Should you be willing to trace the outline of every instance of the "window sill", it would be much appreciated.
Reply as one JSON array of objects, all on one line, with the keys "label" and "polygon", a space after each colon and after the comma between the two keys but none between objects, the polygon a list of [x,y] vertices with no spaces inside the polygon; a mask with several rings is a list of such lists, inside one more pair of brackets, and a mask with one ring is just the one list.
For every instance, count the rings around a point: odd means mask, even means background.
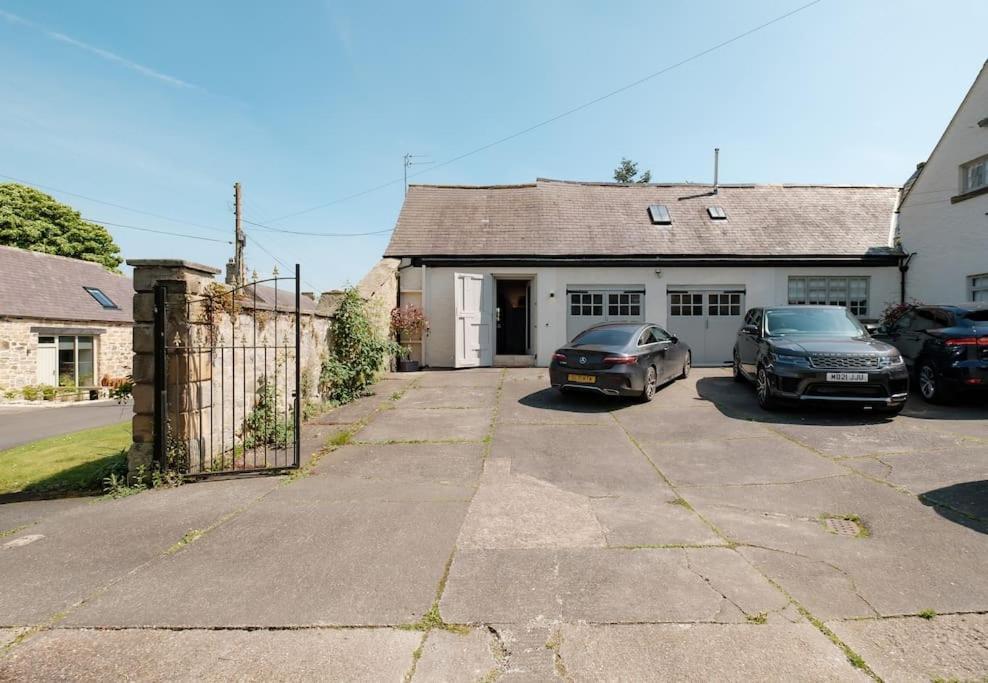
[{"label": "window sill", "polygon": [[978,196],[988,194],[988,186],[986,186],[981,188],[957,195],[950,198],[951,204],[955,204]]}]

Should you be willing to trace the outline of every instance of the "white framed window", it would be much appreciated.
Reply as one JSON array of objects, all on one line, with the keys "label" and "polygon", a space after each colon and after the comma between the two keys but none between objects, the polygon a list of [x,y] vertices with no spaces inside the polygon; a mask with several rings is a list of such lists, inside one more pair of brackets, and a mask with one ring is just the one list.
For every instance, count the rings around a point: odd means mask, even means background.
[{"label": "white framed window", "polygon": [[740,316],[742,312],[741,309],[741,294],[733,292],[727,292],[723,293],[712,293],[708,295],[708,315],[713,316]]},{"label": "white framed window", "polygon": [[981,273],[983,274],[972,275],[968,277],[968,292],[970,301],[978,302],[979,301],[988,301],[988,273]]},{"label": "white framed window", "polygon": [[868,316],[870,279],[866,276],[790,276],[788,282],[788,304],[834,305],[847,307],[851,313],[859,317]]},{"label": "white framed window", "polygon": [[703,316],[703,295],[699,293],[677,292],[669,293],[670,301],[670,316]]},{"label": "white framed window", "polygon": [[961,166],[961,194],[988,187],[988,155],[979,158],[962,165]]},{"label": "white framed window", "polygon": [[63,335],[56,338],[50,337],[39,337],[39,345],[47,345],[48,340],[52,340],[57,349],[57,376],[58,386],[65,387],[91,387],[96,385],[95,336],[69,336]]},{"label": "white framed window", "polygon": [[641,294],[637,293],[613,293],[608,295],[608,317],[636,317],[641,315]]},{"label": "white framed window", "polygon": [[570,312],[572,316],[603,317],[603,294],[593,293],[577,293],[575,292],[570,294]]}]

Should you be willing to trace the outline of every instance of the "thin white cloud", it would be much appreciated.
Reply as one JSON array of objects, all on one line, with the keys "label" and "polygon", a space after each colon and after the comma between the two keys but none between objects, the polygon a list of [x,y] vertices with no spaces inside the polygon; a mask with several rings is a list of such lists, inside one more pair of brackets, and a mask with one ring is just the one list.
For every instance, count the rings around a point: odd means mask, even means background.
[{"label": "thin white cloud", "polygon": [[11,23],[29,27],[38,30],[51,39],[83,50],[109,61],[153,79],[166,83],[175,87],[200,90],[206,90],[199,86],[158,71],[111,52],[76,39],[62,33],[50,30],[29,20],[0,9],[0,17]]}]

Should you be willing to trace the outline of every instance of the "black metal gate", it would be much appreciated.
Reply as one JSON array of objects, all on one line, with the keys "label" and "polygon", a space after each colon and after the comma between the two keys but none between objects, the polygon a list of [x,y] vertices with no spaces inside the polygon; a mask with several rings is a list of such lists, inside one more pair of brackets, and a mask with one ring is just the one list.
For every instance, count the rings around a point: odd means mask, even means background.
[{"label": "black metal gate", "polygon": [[[298,264],[293,277],[274,277],[250,282],[231,289],[215,284],[199,295],[188,296],[179,282],[170,291],[167,284],[155,285],[154,350],[154,454],[156,466],[194,477],[299,468],[302,402],[301,359],[300,276]],[[278,285],[294,285],[293,290],[283,290]]]}]

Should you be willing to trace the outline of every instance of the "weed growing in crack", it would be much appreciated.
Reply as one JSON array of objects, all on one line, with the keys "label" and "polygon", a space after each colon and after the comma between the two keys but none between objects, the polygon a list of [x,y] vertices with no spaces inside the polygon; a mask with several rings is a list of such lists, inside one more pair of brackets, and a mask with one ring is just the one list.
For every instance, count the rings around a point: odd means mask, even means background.
[{"label": "weed growing in crack", "polygon": [[937,612],[932,609],[924,609],[916,615],[924,619],[928,620],[932,620],[937,616]]},{"label": "weed growing in crack", "polygon": [[195,541],[203,535],[204,535],[205,531],[200,529],[195,529],[189,531],[177,542],[167,550],[167,554],[174,554],[186,546]]},{"label": "weed growing in crack", "polygon": [[767,623],[767,612],[760,612],[756,614],[747,614],[746,619],[749,623],[761,625]]},{"label": "weed growing in crack", "polygon": [[678,498],[668,501],[669,504],[683,507],[689,510],[693,509],[691,505],[684,499],[680,497],[676,497]]},{"label": "weed growing in crack", "polygon": [[440,613],[438,599],[423,616],[422,618],[415,622],[398,626],[401,630],[420,631],[428,632],[434,629],[446,631],[462,635],[469,634],[471,629],[467,626],[458,624],[450,624],[445,622]]}]

